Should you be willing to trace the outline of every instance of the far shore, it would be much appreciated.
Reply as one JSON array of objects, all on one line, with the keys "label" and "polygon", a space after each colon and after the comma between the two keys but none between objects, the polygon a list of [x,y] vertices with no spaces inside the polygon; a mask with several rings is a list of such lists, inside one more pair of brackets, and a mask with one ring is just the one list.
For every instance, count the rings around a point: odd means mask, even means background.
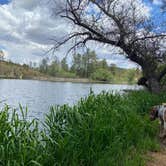
[{"label": "far shore", "polygon": [[36,80],[43,81],[58,82],[65,82],[80,83],[93,83],[108,84],[128,84],[127,82],[115,83],[110,82],[106,81],[101,81],[93,80],[85,78],[67,78],[55,77],[45,76],[29,77],[22,77],[24,78],[17,77],[0,75],[0,79],[12,79],[27,80]]}]

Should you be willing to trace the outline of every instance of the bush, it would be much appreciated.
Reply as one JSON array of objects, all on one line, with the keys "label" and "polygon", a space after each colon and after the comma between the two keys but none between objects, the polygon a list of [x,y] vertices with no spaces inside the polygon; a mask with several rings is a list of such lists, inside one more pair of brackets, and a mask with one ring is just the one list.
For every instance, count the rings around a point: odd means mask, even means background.
[{"label": "bush", "polygon": [[111,72],[105,69],[100,69],[96,70],[93,74],[92,72],[91,77],[93,80],[104,81],[112,81],[113,80],[113,76],[112,76]]},{"label": "bush", "polygon": [[75,73],[63,71],[64,70],[60,71],[57,75],[57,77],[68,78],[76,78],[77,77]]}]

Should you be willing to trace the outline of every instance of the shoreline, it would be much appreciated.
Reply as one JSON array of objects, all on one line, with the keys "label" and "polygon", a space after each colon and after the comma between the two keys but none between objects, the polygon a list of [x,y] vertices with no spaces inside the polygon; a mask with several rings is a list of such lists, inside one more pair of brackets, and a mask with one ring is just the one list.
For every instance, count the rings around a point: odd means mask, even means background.
[{"label": "shoreline", "polygon": [[41,76],[35,77],[27,77],[21,78],[10,76],[4,76],[0,75],[0,79],[10,79],[25,80],[35,80],[42,81],[57,82],[64,82],[79,83],[91,83],[96,84],[94,83],[105,84],[115,84],[134,85],[134,83],[132,84],[130,84],[126,82],[117,83],[115,82],[101,81],[97,81],[86,78],[70,78],[54,77]]}]

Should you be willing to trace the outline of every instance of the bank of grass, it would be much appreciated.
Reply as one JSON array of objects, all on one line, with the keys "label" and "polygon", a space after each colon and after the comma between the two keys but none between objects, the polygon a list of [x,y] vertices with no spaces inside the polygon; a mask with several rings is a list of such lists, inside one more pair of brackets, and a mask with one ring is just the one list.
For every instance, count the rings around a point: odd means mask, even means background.
[{"label": "bank of grass", "polygon": [[102,93],[96,96],[92,93],[85,99],[81,99],[75,106],[69,107],[68,105],[51,107],[49,114],[47,115],[41,130],[38,126],[38,122],[34,120],[30,122],[26,120],[25,111],[24,112],[20,106],[20,109],[23,115],[21,118],[7,106],[0,112],[0,165],[8,166],[27,165],[42,165],[51,166],[55,165],[72,166],[83,165],[124,166],[138,166],[145,165],[146,159],[146,152],[159,150],[160,147],[157,139],[158,127],[158,123],[149,121],[148,111],[152,105],[159,104],[166,101],[166,94],[154,95],[144,91],[137,91],[121,96],[117,94],[115,95],[108,93]]}]

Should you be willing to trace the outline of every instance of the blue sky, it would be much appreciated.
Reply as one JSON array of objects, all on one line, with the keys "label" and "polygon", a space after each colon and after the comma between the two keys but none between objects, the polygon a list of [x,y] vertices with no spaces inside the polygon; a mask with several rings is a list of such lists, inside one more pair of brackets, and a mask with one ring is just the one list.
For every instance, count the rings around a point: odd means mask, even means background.
[{"label": "blue sky", "polygon": [[[16,62],[23,63],[28,63],[31,61],[38,63],[44,55],[44,51],[48,49],[52,43],[49,39],[53,36],[59,38],[63,35],[68,33],[71,29],[61,18],[56,20],[51,17],[49,4],[46,4],[46,0],[0,0],[0,19],[1,23],[0,30],[0,48],[5,52],[7,59],[10,59]],[[110,55],[111,49],[104,46],[102,50],[100,45],[96,47],[94,44],[91,48],[95,49],[99,56],[99,58],[105,58],[110,63],[115,63],[119,66],[127,68],[135,67],[135,65],[127,60],[125,61],[124,57],[118,56],[118,57]],[[160,23],[162,19],[166,19],[166,17],[161,17],[160,9],[160,0],[155,0],[154,4],[149,3],[149,0],[144,0],[151,9],[151,14],[156,25]],[[62,57],[66,55],[67,50],[70,45],[66,45],[60,50],[56,52],[56,56]]]},{"label": "blue sky", "polygon": [[2,4],[8,4],[9,2],[9,0],[0,0],[0,4],[4,5]]},{"label": "blue sky", "polygon": [[[161,9],[161,1],[159,0],[155,0],[155,3],[151,3],[151,1],[149,0],[144,0],[147,5],[152,9],[151,11],[151,15],[154,25],[156,25],[156,26],[161,24],[162,22],[166,20],[166,13],[164,13]],[[155,30],[156,33],[159,32],[158,28],[156,32]]]}]

